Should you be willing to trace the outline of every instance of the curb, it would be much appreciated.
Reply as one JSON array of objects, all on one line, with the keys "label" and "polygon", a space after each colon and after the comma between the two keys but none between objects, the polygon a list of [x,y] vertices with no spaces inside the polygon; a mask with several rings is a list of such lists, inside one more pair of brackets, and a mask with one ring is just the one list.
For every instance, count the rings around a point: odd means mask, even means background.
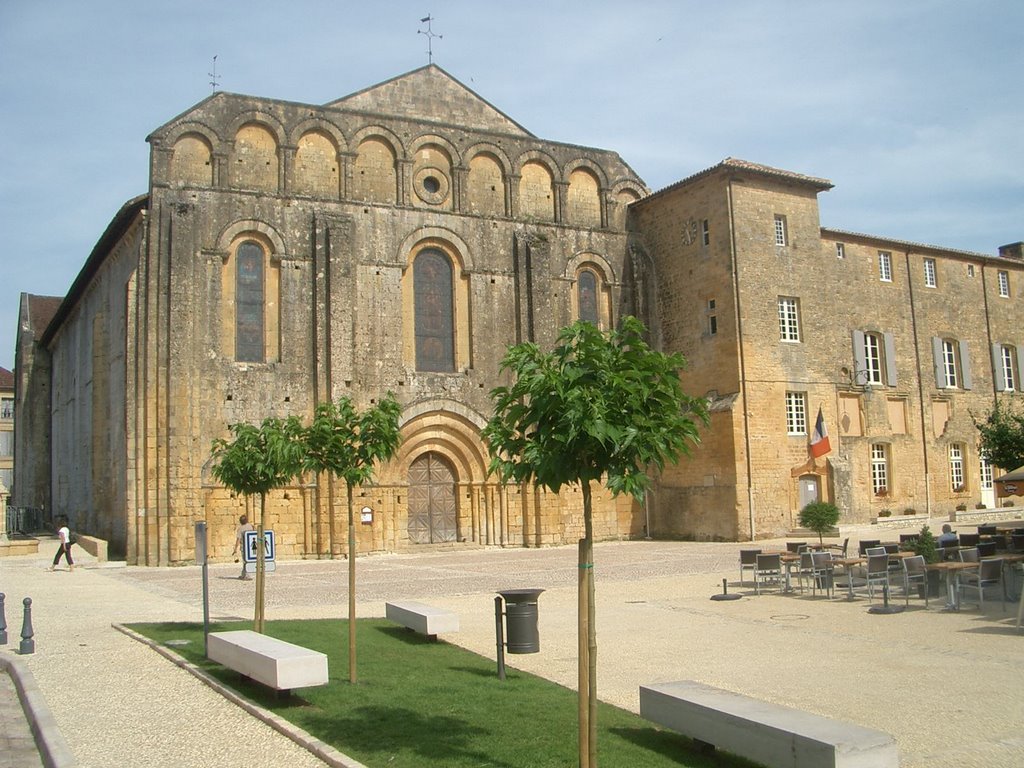
[{"label": "curb", "polygon": [[0,667],[10,675],[18,693],[19,699],[32,733],[43,764],[47,768],[74,768],[76,761],[56,723],[28,667],[21,661],[5,654],[0,654]]},{"label": "curb", "polygon": [[133,639],[146,645],[182,669],[190,673],[225,698],[259,719],[298,745],[304,748],[333,768],[367,768],[369,767],[353,759],[286,720],[263,708],[229,688],[175,652],[120,624],[114,623],[112,627]]}]

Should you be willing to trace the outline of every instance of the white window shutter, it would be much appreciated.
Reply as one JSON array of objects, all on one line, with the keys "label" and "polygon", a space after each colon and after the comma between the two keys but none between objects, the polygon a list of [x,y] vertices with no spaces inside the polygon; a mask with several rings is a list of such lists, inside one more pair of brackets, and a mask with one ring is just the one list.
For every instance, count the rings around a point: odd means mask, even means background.
[{"label": "white window shutter", "polygon": [[1006,387],[1002,361],[1002,345],[998,344],[992,344],[991,349],[995,389],[998,392],[1004,391]]},{"label": "white window shutter", "polygon": [[971,375],[969,347],[967,341],[959,341],[959,347],[960,355],[962,388],[968,390],[972,388],[972,379]]},{"label": "white window shutter", "polygon": [[894,338],[893,334],[887,332],[883,334],[886,374],[887,382],[888,386],[893,387],[897,386],[897,374]]},{"label": "white window shutter", "polygon": [[943,359],[943,343],[940,337],[932,337],[933,357],[933,363],[934,367],[936,384],[937,388],[942,389],[946,387],[944,366]]},{"label": "white window shutter", "polygon": [[1022,391],[1024,391],[1024,347],[1018,344],[1016,347],[1017,367],[1017,388]]},{"label": "white window shutter", "polygon": [[856,330],[852,330],[853,355],[854,367],[853,384],[857,385],[857,374],[862,373],[866,370],[866,362],[864,348],[865,335],[862,331]]}]

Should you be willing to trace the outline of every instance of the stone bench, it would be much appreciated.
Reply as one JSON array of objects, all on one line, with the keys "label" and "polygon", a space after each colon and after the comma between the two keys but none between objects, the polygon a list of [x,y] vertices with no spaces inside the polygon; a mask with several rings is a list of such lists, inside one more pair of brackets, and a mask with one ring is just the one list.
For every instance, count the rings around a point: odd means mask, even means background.
[{"label": "stone bench", "polygon": [[640,715],[646,719],[687,736],[696,742],[715,747],[771,768],[899,768],[897,748],[892,736],[882,732],[766,702],[692,681],[676,681],[640,687]]},{"label": "stone bench", "polygon": [[104,563],[108,561],[108,541],[94,537],[76,533],[77,537],[75,544],[96,558],[97,562]]},{"label": "stone bench", "polygon": [[328,684],[328,660],[325,654],[249,630],[209,633],[208,638],[208,658],[245,676],[280,691]]},{"label": "stone bench", "polygon": [[460,631],[458,615],[451,611],[434,607],[417,601],[386,602],[386,615],[387,619],[434,639],[441,633]]}]

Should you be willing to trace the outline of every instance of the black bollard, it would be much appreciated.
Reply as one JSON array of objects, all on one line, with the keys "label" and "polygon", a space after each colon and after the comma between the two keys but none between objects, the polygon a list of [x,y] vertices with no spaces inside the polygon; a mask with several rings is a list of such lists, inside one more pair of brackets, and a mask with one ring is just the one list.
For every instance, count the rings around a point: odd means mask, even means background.
[{"label": "black bollard", "polygon": [[8,641],[7,626],[5,615],[5,594],[0,591],[0,645],[6,645]]},{"label": "black bollard", "polygon": [[33,637],[33,630],[31,620],[31,598],[26,597],[23,601],[24,607],[24,614],[19,653],[23,655],[34,653],[35,648]]}]

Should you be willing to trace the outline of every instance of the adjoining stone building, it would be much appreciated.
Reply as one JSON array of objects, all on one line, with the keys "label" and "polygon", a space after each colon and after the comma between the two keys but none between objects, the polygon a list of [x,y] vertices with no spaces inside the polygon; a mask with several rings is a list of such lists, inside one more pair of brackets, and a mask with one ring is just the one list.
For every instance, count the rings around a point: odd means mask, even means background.
[{"label": "adjoining stone building", "polygon": [[[816,195],[832,186],[825,181],[731,159],[653,195],[617,153],[539,139],[433,64],[321,107],[219,92],[152,132],[149,193],[124,204],[49,321],[18,338],[18,398],[36,421],[17,442],[15,503],[70,514],[80,529],[109,540],[131,563],[162,565],[192,559],[194,522],[208,522],[213,557],[227,557],[244,503],[217,485],[210,472],[210,444],[233,423],[294,414],[307,419],[317,403],[346,395],[362,408],[391,390],[403,405],[401,451],[359,495],[374,517],[359,529],[359,551],[393,551],[430,544],[536,546],[574,542],[582,533],[581,494],[502,485],[486,474],[487,454],[480,437],[506,346],[528,339],[549,348],[561,327],[580,317],[606,328],[632,313],[648,324],[654,345],[689,357],[685,388],[712,399],[713,420],[696,455],[658,478],[646,505],[596,492],[595,534],[601,538],[656,536],[732,539],[781,533],[791,526],[797,507],[813,495],[836,500],[849,521],[867,520],[885,502],[934,509],[982,491],[970,409],[988,410],[999,388],[1020,389],[1020,252],[989,257],[820,229]],[[345,493],[326,478],[309,478],[270,497],[267,520],[283,556],[318,557],[344,553]],[[808,462],[807,433],[819,406],[833,431],[833,452]],[[949,342],[955,383],[938,387],[930,372],[931,344],[943,355]],[[953,445],[961,447],[961,484],[944,492],[942,472]],[[871,272],[887,253],[888,278]],[[984,366],[990,348],[1003,378]],[[994,344],[1013,350],[1009,370]],[[920,282],[929,263],[934,289]],[[999,296],[1005,273],[1010,299]]]}]

